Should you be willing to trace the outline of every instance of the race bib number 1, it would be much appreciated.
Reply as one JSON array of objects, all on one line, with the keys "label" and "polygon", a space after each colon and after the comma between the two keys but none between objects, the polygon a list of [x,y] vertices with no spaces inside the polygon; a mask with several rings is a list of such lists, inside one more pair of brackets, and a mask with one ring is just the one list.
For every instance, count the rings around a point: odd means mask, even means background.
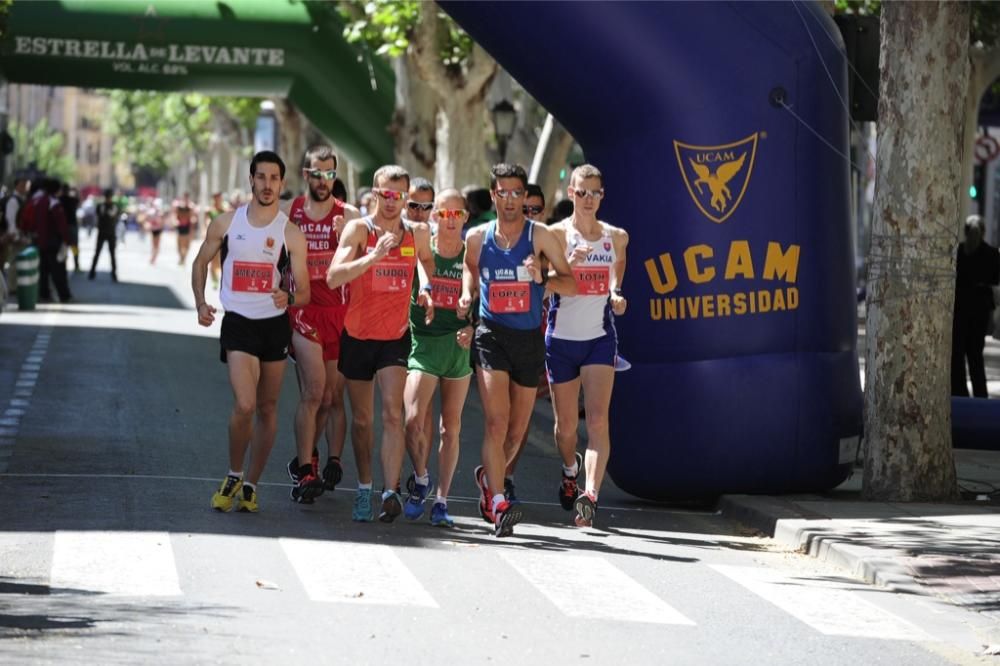
[{"label": "race bib number 1", "polygon": [[334,252],[317,252],[308,254],[307,259],[308,272],[310,280],[325,280],[329,267],[332,262]]},{"label": "race bib number 1", "polygon": [[234,261],[233,268],[232,288],[234,292],[257,293],[269,293],[275,288],[275,272],[274,267],[271,263]]},{"label": "race bib number 1", "polygon": [[607,295],[609,292],[609,279],[610,271],[608,266],[592,266],[590,267],[574,267],[572,270],[577,286],[577,295]]},{"label": "race bib number 1", "polygon": [[457,306],[457,302],[461,294],[461,280],[441,277],[433,277],[430,281],[432,292],[432,298],[435,306],[449,310],[456,310]]},{"label": "race bib number 1", "polygon": [[514,313],[524,313],[530,311],[530,287],[528,282],[507,281],[493,282],[489,285],[489,300],[488,307],[490,311],[497,314]]}]

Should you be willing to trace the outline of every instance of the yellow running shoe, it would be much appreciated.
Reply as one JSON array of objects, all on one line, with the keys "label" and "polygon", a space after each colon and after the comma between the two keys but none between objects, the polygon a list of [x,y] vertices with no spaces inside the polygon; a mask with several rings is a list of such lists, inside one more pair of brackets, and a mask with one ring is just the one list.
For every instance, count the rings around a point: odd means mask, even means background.
[{"label": "yellow running shoe", "polygon": [[219,489],[213,496],[211,502],[212,508],[218,511],[225,512],[231,511],[233,507],[233,503],[242,486],[242,480],[238,477],[228,475],[223,481]]},{"label": "yellow running shoe", "polygon": [[238,511],[254,513],[258,512],[259,508],[257,500],[257,495],[256,490],[246,485],[242,485],[242,495],[239,500],[238,505]]}]

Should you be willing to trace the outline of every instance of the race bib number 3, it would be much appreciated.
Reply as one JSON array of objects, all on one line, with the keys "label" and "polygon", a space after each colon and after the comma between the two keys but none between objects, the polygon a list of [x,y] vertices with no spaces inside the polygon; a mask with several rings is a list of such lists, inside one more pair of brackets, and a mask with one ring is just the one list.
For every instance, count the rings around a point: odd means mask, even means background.
[{"label": "race bib number 3", "polygon": [[271,263],[234,261],[233,268],[232,288],[234,292],[257,293],[269,293],[275,288],[275,272],[274,267]]},{"label": "race bib number 3", "polygon": [[506,281],[502,282],[492,282],[489,286],[489,300],[488,307],[490,311],[497,314],[514,313],[524,313],[530,311],[530,287],[528,282]]},{"label": "race bib number 3", "polygon": [[577,286],[577,295],[607,295],[609,292],[609,283],[610,269],[606,266],[599,266],[595,267],[574,267],[572,270]]},{"label": "race bib number 3", "polygon": [[413,269],[408,262],[380,261],[373,266],[373,275],[372,286],[374,292],[398,292],[410,289]]},{"label": "race bib number 3", "polygon": [[432,297],[435,307],[438,307],[450,310],[456,310],[457,306],[457,302],[461,294],[461,281],[457,279],[452,279],[441,277],[433,277],[430,281],[432,289]]},{"label": "race bib number 3", "polygon": [[315,253],[310,253],[307,257],[308,274],[310,280],[325,280],[329,266],[332,262],[334,252],[317,252]]}]

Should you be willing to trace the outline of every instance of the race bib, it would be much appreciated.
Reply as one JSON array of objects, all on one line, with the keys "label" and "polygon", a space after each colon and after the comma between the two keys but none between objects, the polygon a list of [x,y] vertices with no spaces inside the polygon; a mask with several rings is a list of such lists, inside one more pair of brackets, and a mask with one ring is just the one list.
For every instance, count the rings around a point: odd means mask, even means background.
[{"label": "race bib", "polygon": [[307,255],[307,261],[309,280],[325,280],[326,276],[334,254],[333,252],[316,252]]},{"label": "race bib", "polygon": [[441,277],[433,277],[430,281],[432,289],[432,297],[435,307],[451,310],[456,310],[458,301],[461,295],[461,280]]},{"label": "race bib", "polygon": [[575,267],[572,269],[574,278],[577,285],[577,295],[607,295],[609,292],[609,285],[610,269],[606,266],[591,266],[589,267]]},{"label": "race bib", "polygon": [[275,269],[271,263],[233,261],[233,267],[232,288],[234,292],[257,293],[270,293],[275,287]]},{"label": "race bib", "polygon": [[374,264],[372,284],[374,292],[391,292],[408,291],[411,285],[413,269],[409,262],[384,260]]},{"label": "race bib", "polygon": [[514,313],[524,313],[530,311],[530,287],[528,282],[509,281],[493,282],[489,285],[489,298],[488,307],[490,311],[497,314]]}]

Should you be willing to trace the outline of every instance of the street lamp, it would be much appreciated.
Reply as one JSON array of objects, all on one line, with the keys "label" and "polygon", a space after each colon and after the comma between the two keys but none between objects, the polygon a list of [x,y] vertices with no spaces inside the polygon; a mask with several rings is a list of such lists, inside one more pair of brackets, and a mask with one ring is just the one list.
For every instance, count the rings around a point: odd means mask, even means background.
[{"label": "street lamp", "polygon": [[506,161],[507,144],[514,132],[516,120],[516,111],[514,106],[507,99],[503,99],[492,107],[491,111],[501,162]]},{"label": "street lamp", "polygon": [[254,138],[254,153],[264,150],[276,151],[277,141],[277,119],[275,113],[275,104],[270,100],[265,100],[260,103],[260,110],[256,122]]}]

